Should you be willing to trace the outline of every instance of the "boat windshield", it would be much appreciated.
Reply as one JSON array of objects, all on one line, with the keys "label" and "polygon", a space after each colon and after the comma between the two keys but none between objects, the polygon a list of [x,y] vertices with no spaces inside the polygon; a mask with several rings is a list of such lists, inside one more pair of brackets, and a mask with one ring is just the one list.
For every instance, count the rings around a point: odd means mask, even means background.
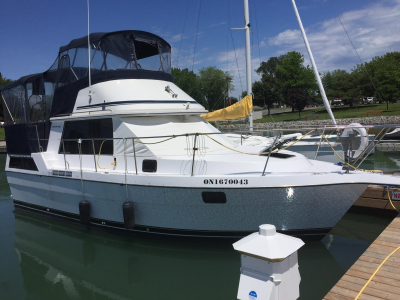
[{"label": "boat windshield", "polygon": [[[91,43],[91,74],[95,74],[101,72],[106,72],[117,70],[146,70],[163,72],[171,74],[171,48],[167,43],[150,35],[125,32],[106,35],[101,39]],[[74,48],[71,48],[60,53],[59,75],[58,86],[64,85],[88,76],[88,46],[84,44]]]}]

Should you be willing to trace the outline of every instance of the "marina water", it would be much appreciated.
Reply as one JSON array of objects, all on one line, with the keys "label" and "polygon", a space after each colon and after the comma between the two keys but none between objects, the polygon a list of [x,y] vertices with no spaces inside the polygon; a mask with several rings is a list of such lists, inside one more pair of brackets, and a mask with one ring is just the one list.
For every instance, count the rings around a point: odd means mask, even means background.
[{"label": "marina water", "polygon": [[[240,256],[232,247],[232,242],[212,242],[208,241],[192,242],[178,242],[123,236],[83,228],[24,212],[15,211],[4,171],[6,155],[0,155],[0,299],[186,299],[235,299],[239,280]],[[300,299],[321,299],[393,219],[393,215],[376,215],[348,212],[322,241],[307,242],[299,251],[299,263],[301,278]],[[363,164],[364,168],[390,170],[400,169],[400,152],[388,153],[378,151]]]}]

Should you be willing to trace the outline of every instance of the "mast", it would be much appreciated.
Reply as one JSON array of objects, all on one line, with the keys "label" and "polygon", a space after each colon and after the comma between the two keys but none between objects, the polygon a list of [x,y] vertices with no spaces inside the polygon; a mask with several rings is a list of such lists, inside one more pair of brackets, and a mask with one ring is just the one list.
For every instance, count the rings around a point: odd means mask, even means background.
[{"label": "mast", "polygon": [[[250,32],[249,11],[248,0],[244,0],[244,15],[245,27],[244,25],[245,33],[245,42],[246,64],[246,79],[247,91],[247,95],[250,95],[252,98],[252,88],[251,67],[251,59],[250,38]],[[249,116],[249,131],[253,131],[253,118],[252,111],[253,113],[253,109],[252,107]]]},{"label": "mast", "polygon": [[336,125],[336,121],[334,117],[328,100],[326,96],[324,88],[316,65],[313,56],[311,49],[309,45],[307,37],[298,12],[297,7],[294,0],[291,0],[299,25],[304,41],[306,47],[312,64],[314,73],[317,80],[317,81],[322,98],[327,111],[331,118],[334,125]]},{"label": "mast", "polygon": [[88,36],[87,34],[88,42],[88,50],[89,68],[88,72],[89,78],[88,78],[89,80],[89,103],[91,102],[92,96],[91,76],[91,51],[90,40],[89,19],[89,0],[87,0],[87,4],[88,18]]}]

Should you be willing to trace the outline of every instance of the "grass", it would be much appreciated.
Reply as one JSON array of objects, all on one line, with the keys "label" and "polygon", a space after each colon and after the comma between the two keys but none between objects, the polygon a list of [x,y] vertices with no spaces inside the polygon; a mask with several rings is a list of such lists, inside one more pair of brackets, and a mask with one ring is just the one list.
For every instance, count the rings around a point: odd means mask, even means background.
[{"label": "grass", "polygon": [[[367,117],[366,112],[372,110],[382,110],[382,116],[400,116],[400,103],[389,104],[389,112],[386,111],[386,103],[384,104],[379,104],[359,105],[358,108],[354,107],[350,108],[347,106],[342,106],[332,107],[332,111],[336,119],[353,118],[363,118]],[[301,117],[299,118],[299,112],[290,112],[275,114],[271,116],[263,116],[263,118],[259,120],[255,120],[254,123],[284,122],[290,121],[301,120],[305,121],[305,116],[310,115],[318,115],[319,120],[330,119],[329,115],[324,107],[318,107],[314,109],[306,110],[301,112]],[[369,115],[372,116],[380,116],[380,114]]]},{"label": "grass", "polygon": [[4,128],[0,128],[0,140],[5,140],[5,129]]}]

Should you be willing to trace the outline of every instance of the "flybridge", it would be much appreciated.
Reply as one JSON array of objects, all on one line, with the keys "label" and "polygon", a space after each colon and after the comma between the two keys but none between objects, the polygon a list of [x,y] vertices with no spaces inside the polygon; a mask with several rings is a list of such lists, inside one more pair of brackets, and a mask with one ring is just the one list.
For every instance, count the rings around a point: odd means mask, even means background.
[{"label": "flybridge", "polygon": [[[78,92],[89,85],[88,80],[89,71],[88,64],[88,36],[72,40],[68,45],[60,47],[58,57],[50,69],[43,73],[25,76],[14,82],[1,88],[0,91],[4,100],[6,125],[25,123],[38,123],[35,121],[46,121],[51,117],[61,114],[67,114],[72,112]],[[108,33],[93,33],[89,35],[90,43],[90,53],[92,84],[118,79],[154,79],[172,82],[171,67],[171,46],[163,39],[153,34],[141,31],[128,30]],[[31,112],[35,117],[29,116]]]},{"label": "flybridge", "polygon": [[[163,39],[153,34],[143,31],[127,30],[108,33],[93,33],[89,35],[90,45],[90,71],[89,66],[88,36],[72,40],[69,44],[61,47],[54,63],[46,72],[23,77],[5,86],[0,88],[0,97],[3,105],[8,149],[9,153],[22,154],[29,154],[33,152],[46,151],[50,130],[50,119],[62,115],[70,115],[79,107],[86,106],[90,109],[108,109],[119,101],[128,104],[136,105],[134,109],[146,109],[146,107],[138,107],[139,103],[146,104],[150,101],[154,103],[160,103],[164,100],[175,103],[184,109],[188,103],[198,103],[173,85],[171,71],[171,46]],[[106,86],[96,89],[93,99],[79,99],[80,91],[85,90],[89,87],[89,72],[91,76],[91,85],[101,84]],[[153,90],[154,86],[143,84],[143,79],[149,81],[159,81],[157,93],[146,93],[143,89]],[[180,94],[178,99],[172,97],[164,88],[169,85]],[[140,84],[133,85],[131,79],[142,79]],[[114,84],[106,84],[114,80]],[[128,109],[125,104],[123,109]],[[124,84],[118,84],[124,80]],[[127,110],[133,110],[132,106]]]}]

